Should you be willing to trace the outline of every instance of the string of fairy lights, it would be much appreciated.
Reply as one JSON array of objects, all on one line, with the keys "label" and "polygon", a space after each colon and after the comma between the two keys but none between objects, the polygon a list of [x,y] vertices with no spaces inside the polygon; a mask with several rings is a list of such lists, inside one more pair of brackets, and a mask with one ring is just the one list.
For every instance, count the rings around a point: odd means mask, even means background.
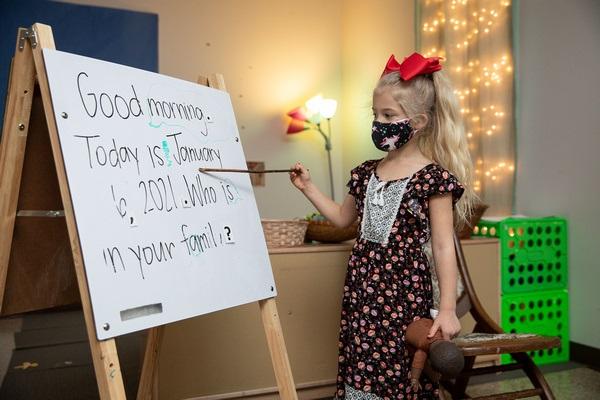
[{"label": "string of fairy lights", "polygon": [[422,51],[425,56],[440,56],[446,59],[445,63],[456,90],[464,120],[469,147],[475,162],[475,175],[474,190],[481,193],[483,185],[490,182],[495,183],[512,177],[514,169],[513,157],[485,156],[477,149],[483,140],[491,140],[498,135],[510,135],[512,128],[512,98],[513,64],[508,41],[503,48],[498,49],[488,44],[499,42],[495,36],[498,30],[503,29],[505,33],[509,23],[511,1],[507,0],[421,0],[422,17],[421,32]]}]

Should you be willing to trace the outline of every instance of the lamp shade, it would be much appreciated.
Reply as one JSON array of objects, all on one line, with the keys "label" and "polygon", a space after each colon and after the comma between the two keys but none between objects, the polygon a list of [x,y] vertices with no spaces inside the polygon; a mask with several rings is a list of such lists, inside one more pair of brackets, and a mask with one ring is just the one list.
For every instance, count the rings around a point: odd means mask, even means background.
[{"label": "lamp shade", "polygon": [[289,134],[293,134],[301,132],[310,128],[309,124],[305,121],[300,120],[296,119],[291,119],[291,120],[286,133]]},{"label": "lamp shade", "polygon": [[307,121],[308,119],[304,109],[301,107],[297,107],[287,113],[287,115],[293,119],[301,121]]},{"label": "lamp shade", "polygon": [[321,102],[321,106],[320,113],[323,117],[327,119],[332,118],[335,114],[337,107],[337,101],[333,99],[323,99]]},{"label": "lamp shade", "polygon": [[321,112],[321,109],[323,98],[320,94],[313,97],[306,101],[306,107],[308,110],[310,114],[317,114]]},{"label": "lamp shade", "polygon": [[316,124],[320,123],[321,117],[321,105],[323,98],[320,94],[313,97],[306,101],[305,105],[308,112],[308,118],[311,123]]}]

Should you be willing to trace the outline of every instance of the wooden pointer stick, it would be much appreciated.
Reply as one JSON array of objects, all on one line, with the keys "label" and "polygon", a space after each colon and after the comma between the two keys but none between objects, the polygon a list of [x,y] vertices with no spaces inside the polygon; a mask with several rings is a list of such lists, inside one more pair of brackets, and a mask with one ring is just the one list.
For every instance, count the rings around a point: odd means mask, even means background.
[{"label": "wooden pointer stick", "polygon": [[261,170],[256,170],[234,169],[230,169],[208,168],[199,168],[199,172],[223,172],[246,173],[254,173],[258,174],[263,173],[286,173],[292,172],[301,173],[301,170],[297,169],[283,169]]}]

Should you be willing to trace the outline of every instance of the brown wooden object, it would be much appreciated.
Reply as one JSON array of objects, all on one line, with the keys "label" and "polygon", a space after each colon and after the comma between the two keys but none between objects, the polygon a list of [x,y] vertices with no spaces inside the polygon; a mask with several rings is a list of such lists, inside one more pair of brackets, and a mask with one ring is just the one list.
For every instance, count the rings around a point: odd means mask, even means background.
[{"label": "brown wooden object", "polygon": [[[545,400],[553,400],[554,396],[542,373],[527,353],[534,350],[547,349],[560,346],[560,339],[556,337],[550,337],[531,334],[506,334],[489,316],[480,303],[469,275],[468,269],[459,239],[455,234],[454,243],[458,268],[464,284],[464,292],[457,302],[456,312],[459,318],[470,312],[476,323],[473,333],[457,337],[454,341],[462,351],[465,358],[465,367],[456,379],[452,380],[442,377],[440,381],[442,387],[449,391],[453,399],[516,399],[537,396]],[[532,389],[521,390],[473,398],[467,395],[466,391],[470,377],[475,375],[493,374],[510,370],[522,370],[533,385]],[[516,362],[505,365],[498,365],[480,368],[473,368],[475,357],[489,354],[510,354]]]},{"label": "brown wooden object", "polygon": [[[0,153],[0,316],[21,313],[81,302],[100,396],[102,400],[119,400],[126,399],[115,339],[97,340],[88,285],[63,157],[42,50],[55,48],[51,26],[37,23],[30,28],[19,28],[15,53],[11,66]],[[285,400],[298,400],[274,298],[259,301],[263,324],[281,397]],[[149,329],[137,399],[157,399],[157,370],[163,326]],[[213,74],[207,78],[200,78],[199,83],[225,91],[223,75]]]}]

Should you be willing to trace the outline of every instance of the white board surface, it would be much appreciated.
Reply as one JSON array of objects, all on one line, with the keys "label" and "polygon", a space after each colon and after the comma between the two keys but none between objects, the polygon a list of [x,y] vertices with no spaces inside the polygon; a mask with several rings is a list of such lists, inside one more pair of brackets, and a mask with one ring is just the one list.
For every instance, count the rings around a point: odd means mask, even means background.
[{"label": "white board surface", "polygon": [[44,48],[43,53],[89,288],[97,335],[100,340],[275,296],[276,291],[266,245],[250,180],[247,174],[197,172],[199,167],[247,168],[229,94],[225,92],[177,79],[120,65]]}]

